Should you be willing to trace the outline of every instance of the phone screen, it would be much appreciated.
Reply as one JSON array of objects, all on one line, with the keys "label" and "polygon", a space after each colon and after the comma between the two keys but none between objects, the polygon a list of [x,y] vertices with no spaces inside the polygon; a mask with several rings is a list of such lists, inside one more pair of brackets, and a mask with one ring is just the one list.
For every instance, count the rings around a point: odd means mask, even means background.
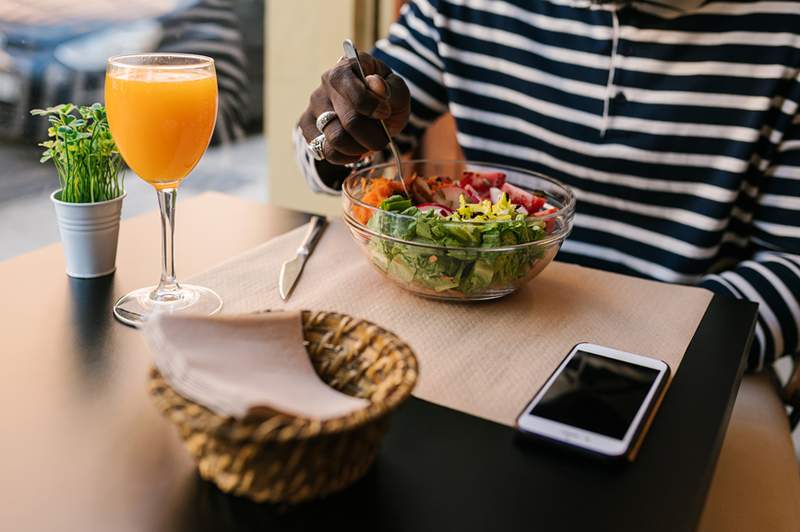
[{"label": "phone screen", "polygon": [[617,439],[623,439],[648,393],[658,376],[658,370],[577,350],[538,403],[530,410],[530,414]]}]

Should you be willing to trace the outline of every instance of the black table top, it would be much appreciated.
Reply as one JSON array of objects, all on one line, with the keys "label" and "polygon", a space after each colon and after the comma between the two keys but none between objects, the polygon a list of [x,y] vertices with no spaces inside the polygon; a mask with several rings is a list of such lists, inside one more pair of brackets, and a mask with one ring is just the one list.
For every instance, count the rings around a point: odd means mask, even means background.
[{"label": "black table top", "polygon": [[[714,296],[633,464],[611,465],[516,439],[512,429],[417,399],[410,400],[397,411],[375,467],[355,487],[325,500],[290,508],[260,505],[221,493],[216,487],[199,479],[172,426],[159,416],[146,394],[145,379],[149,361],[141,335],[113,321],[109,310],[114,297],[158,274],[158,220],[153,214],[123,224],[119,264],[116,276],[88,282],[65,279],[60,248],[53,247],[0,264],[0,287],[13,303],[0,309],[0,322],[6,347],[0,358],[0,467],[5,481],[0,485],[0,529],[12,522],[12,530],[173,530],[310,530],[342,525],[348,530],[550,530],[676,531],[693,530],[698,520],[740,382],[756,316],[755,304]],[[177,242],[192,271],[199,271],[228,256],[302,223],[303,215],[210,195],[181,203]],[[227,236],[227,240],[211,251],[207,243]]]},{"label": "black table top", "polygon": [[325,500],[290,508],[256,504],[226,495],[198,478],[195,484],[193,502],[181,517],[181,530],[320,530],[332,522],[347,523],[347,530],[415,531],[419,530],[502,531],[525,530],[694,531],[700,515],[743,367],[726,362],[748,343],[754,307],[716,296],[712,301],[634,463],[609,463],[532,443],[515,436],[513,429],[414,398],[397,411],[375,468],[364,479],[350,489]]}]

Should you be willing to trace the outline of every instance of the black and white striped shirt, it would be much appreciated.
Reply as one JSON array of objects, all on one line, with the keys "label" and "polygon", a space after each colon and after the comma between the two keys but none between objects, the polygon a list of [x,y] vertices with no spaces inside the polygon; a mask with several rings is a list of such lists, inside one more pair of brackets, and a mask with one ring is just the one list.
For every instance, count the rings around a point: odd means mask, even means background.
[{"label": "black and white striped shirt", "polygon": [[[799,1],[701,1],[697,0],[633,2],[626,6],[582,0],[414,0],[405,6],[388,39],[378,43],[374,54],[407,81],[413,99],[409,125],[397,139],[410,150],[429,124],[447,110],[456,117],[458,141],[468,159],[511,164],[546,173],[570,185],[579,199],[574,229],[558,259],[663,281],[694,284],[759,303],[759,317],[750,367],[758,370],[778,356],[798,352],[800,323],[800,5]],[[309,179],[319,183],[313,166],[305,166]]]}]

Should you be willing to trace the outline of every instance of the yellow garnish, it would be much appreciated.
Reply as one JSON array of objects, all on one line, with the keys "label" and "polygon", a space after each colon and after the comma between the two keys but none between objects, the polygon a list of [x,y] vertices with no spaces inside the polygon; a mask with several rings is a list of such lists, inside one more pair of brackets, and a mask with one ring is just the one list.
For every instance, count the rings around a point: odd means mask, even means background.
[{"label": "yellow garnish", "polygon": [[474,221],[478,222],[495,221],[504,221],[513,220],[517,218],[516,206],[510,202],[504,191],[496,205],[489,200],[484,200],[478,203],[468,203],[464,194],[460,195],[459,200],[459,207],[449,218],[454,221]]}]

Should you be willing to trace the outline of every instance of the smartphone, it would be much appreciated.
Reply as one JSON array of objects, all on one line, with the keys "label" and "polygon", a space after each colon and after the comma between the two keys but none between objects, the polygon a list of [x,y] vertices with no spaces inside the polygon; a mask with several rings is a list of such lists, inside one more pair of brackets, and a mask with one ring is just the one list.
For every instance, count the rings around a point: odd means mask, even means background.
[{"label": "smartphone", "polygon": [[582,343],[575,346],[518,417],[517,430],[524,434],[607,458],[619,458],[627,456],[664,389],[670,371],[668,365],[663,361],[589,343]]}]

